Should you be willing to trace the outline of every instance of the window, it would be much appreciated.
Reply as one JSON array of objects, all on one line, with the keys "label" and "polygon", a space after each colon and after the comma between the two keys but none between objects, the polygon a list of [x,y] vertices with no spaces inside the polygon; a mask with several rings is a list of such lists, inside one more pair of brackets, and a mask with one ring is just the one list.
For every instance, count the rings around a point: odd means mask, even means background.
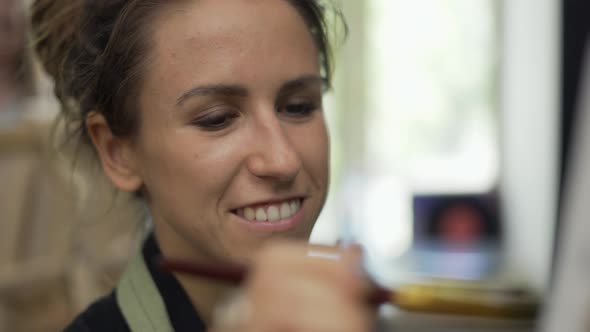
[{"label": "window", "polygon": [[492,0],[343,0],[341,5],[350,27],[349,38],[338,54],[335,93],[327,98],[326,106],[333,144],[333,170],[332,189],[326,208],[312,237],[314,242],[329,242],[338,234],[352,233],[361,237],[366,236],[377,243],[379,254],[400,255],[412,244],[412,196],[417,193],[477,193],[489,191],[496,186],[500,168],[497,123],[497,84],[498,62],[497,3]]}]

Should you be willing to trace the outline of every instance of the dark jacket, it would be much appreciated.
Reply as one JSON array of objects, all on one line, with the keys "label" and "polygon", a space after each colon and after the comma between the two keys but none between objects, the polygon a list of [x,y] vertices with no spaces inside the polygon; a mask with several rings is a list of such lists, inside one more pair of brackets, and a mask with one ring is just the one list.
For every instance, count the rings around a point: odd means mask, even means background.
[{"label": "dark jacket", "polygon": [[[186,293],[174,276],[158,270],[155,265],[155,260],[160,254],[160,250],[152,233],[145,242],[142,251],[142,255],[151,276],[161,296],[166,308],[168,318],[175,332],[197,332],[206,330],[205,326],[194,309]],[[97,301],[91,305],[72,322],[63,332],[101,332],[105,331],[114,332],[131,332],[128,324],[117,301],[117,294],[114,290],[111,294]]]}]

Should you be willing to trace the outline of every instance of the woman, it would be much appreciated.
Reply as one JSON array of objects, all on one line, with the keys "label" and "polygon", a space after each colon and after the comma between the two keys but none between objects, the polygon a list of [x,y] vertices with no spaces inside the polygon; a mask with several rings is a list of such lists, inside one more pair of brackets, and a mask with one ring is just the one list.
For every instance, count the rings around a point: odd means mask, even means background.
[{"label": "woman", "polygon": [[[72,124],[79,118],[81,138],[91,143],[110,182],[121,191],[133,192],[148,205],[154,227],[153,234],[146,241],[136,267],[129,269],[114,293],[96,303],[74,321],[67,331],[128,331],[132,330],[227,331],[366,331],[370,324],[363,280],[356,273],[358,260],[327,261],[307,258],[305,243],[325,201],[328,185],[329,139],[322,111],[322,92],[330,80],[330,61],[322,8],[315,0],[208,0],[190,1],[152,0],[106,1],[38,0],[33,3],[32,22],[37,41],[36,48],[48,72],[56,79],[56,91]],[[152,261],[159,256],[214,264],[227,263],[248,264],[252,271],[237,300],[229,301],[233,313],[216,320],[214,312],[229,287],[211,280],[161,273]],[[148,282],[138,281],[137,275],[148,275]],[[146,300],[147,286],[155,292]],[[151,313],[141,316],[145,305]]]}]

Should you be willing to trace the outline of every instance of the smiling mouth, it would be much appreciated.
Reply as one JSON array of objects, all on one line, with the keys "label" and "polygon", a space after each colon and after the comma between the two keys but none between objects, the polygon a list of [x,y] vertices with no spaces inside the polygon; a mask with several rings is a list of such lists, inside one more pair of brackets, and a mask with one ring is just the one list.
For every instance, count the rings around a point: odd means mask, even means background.
[{"label": "smiling mouth", "polygon": [[241,208],[231,211],[233,213],[249,221],[258,222],[278,222],[290,218],[299,212],[302,206],[303,199],[299,198],[284,201]]}]

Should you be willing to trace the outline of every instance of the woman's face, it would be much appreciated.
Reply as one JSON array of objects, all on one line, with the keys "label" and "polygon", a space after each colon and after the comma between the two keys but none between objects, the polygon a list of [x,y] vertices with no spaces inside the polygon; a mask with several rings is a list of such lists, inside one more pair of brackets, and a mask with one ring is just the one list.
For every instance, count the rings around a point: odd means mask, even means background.
[{"label": "woman's face", "polygon": [[153,25],[154,48],[138,100],[141,121],[138,135],[130,145],[137,173],[141,179],[156,228],[156,234],[165,255],[183,258],[245,262],[261,243],[272,237],[283,237],[307,239],[325,201],[328,184],[328,168],[329,142],[322,109],[322,84],[316,47],[303,19],[287,1],[267,0],[202,0],[169,7]]}]

